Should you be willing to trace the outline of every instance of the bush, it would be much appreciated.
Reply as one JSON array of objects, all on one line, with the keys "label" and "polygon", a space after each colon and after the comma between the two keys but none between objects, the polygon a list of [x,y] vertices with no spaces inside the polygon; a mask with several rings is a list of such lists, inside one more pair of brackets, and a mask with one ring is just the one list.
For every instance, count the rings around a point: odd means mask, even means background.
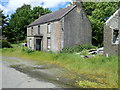
[{"label": "bush", "polygon": [[12,48],[11,43],[6,40],[1,40],[0,43],[0,48]]},{"label": "bush", "polygon": [[91,45],[89,45],[85,44],[87,45],[80,44],[82,45],[77,45],[65,48],[64,47],[61,51],[61,53],[68,53],[81,52],[81,51],[90,49],[97,48],[95,46]]},{"label": "bush", "polygon": [[22,50],[23,52],[30,53],[35,52],[33,50],[26,48],[28,47],[23,47]]}]

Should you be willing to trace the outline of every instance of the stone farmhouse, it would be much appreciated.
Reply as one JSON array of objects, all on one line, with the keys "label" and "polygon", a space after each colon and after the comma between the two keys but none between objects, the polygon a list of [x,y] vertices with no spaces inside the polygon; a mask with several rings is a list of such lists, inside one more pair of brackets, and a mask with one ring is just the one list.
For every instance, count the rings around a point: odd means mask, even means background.
[{"label": "stone farmhouse", "polygon": [[29,25],[28,24],[27,33],[27,44],[29,49],[35,50],[48,51],[59,52],[62,48],[71,46],[79,44],[91,44],[92,35],[92,31],[91,24],[84,10],[80,1],[76,1],[78,2],[74,2],[74,4],[65,8],[59,10],[42,16]]},{"label": "stone farmhouse", "polygon": [[106,22],[104,28],[104,53],[107,55],[116,55],[120,54],[120,9],[118,9]]}]

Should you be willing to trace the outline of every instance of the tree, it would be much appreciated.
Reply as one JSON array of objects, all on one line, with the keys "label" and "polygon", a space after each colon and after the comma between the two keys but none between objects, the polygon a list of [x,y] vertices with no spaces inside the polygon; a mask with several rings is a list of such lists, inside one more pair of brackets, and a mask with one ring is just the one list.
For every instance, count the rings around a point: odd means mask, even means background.
[{"label": "tree", "polygon": [[39,6],[38,7],[34,7],[32,11],[31,12],[31,21],[33,21],[38,18],[40,17],[38,16],[46,15],[44,14],[50,13],[52,12],[48,9],[45,9]]},{"label": "tree", "polygon": [[[4,30],[4,26],[5,28],[8,24],[8,20],[9,21],[8,15],[6,16],[4,15],[2,10],[0,10],[0,36],[2,36],[2,33],[4,37],[4,32],[7,32],[5,31]],[[3,30],[3,34],[2,32]]]},{"label": "tree", "polygon": [[3,27],[7,25],[8,25],[8,21],[9,21],[8,15],[6,16],[4,15],[2,10],[0,10],[0,25]]},{"label": "tree", "polygon": [[0,26],[2,26],[2,10],[0,10]]},{"label": "tree", "polygon": [[9,21],[9,25],[5,26],[3,32],[7,38],[8,40],[9,41],[13,43],[15,43],[23,40],[26,39],[27,33],[27,26],[32,22],[39,17],[39,13],[41,15],[46,14],[52,12],[48,9],[45,9],[41,7],[34,7],[32,10],[30,5],[25,5],[25,3],[22,7],[18,8],[14,14],[12,14]]},{"label": "tree", "polygon": [[2,35],[2,10],[0,10],[0,38]]},{"label": "tree", "polygon": [[92,41],[93,45],[98,46],[102,46],[103,44],[103,35],[104,25],[107,19],[117,10],[118,6],[119,3],[120,5],[120,3],[116,2],[83,2],[83,7],[87,13],[88,16],[91,22],[92,26],[92,31],[93,29],[92,34]]}]

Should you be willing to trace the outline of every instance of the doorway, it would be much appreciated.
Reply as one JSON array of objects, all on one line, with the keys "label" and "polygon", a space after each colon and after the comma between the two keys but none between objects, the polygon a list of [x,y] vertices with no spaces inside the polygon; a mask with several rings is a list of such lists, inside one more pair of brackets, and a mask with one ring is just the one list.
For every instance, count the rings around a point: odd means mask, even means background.
[{"label": "doorway", "polygon": [[41,50],[41,39],[36,39],[36,50]]}]

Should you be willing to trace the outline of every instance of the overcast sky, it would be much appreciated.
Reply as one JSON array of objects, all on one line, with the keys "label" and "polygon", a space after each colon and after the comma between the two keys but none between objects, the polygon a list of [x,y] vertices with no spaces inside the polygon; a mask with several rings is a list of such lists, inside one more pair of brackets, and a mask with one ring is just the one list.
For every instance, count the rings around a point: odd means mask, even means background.
[{"label": "overcast sky", "polygon": [[53,11],[56,11],[57,9],[66,7],[69,3],[70,2],[73,0],[0,0],[0,9],[2,9],[3,10],[5,15],[8,15],[9,13],[9,15],[15,12],[16,9],[20,7],[24,4],[29,4],[33,7],[39,6],[43,6],[44,8],[48,8]]}]

